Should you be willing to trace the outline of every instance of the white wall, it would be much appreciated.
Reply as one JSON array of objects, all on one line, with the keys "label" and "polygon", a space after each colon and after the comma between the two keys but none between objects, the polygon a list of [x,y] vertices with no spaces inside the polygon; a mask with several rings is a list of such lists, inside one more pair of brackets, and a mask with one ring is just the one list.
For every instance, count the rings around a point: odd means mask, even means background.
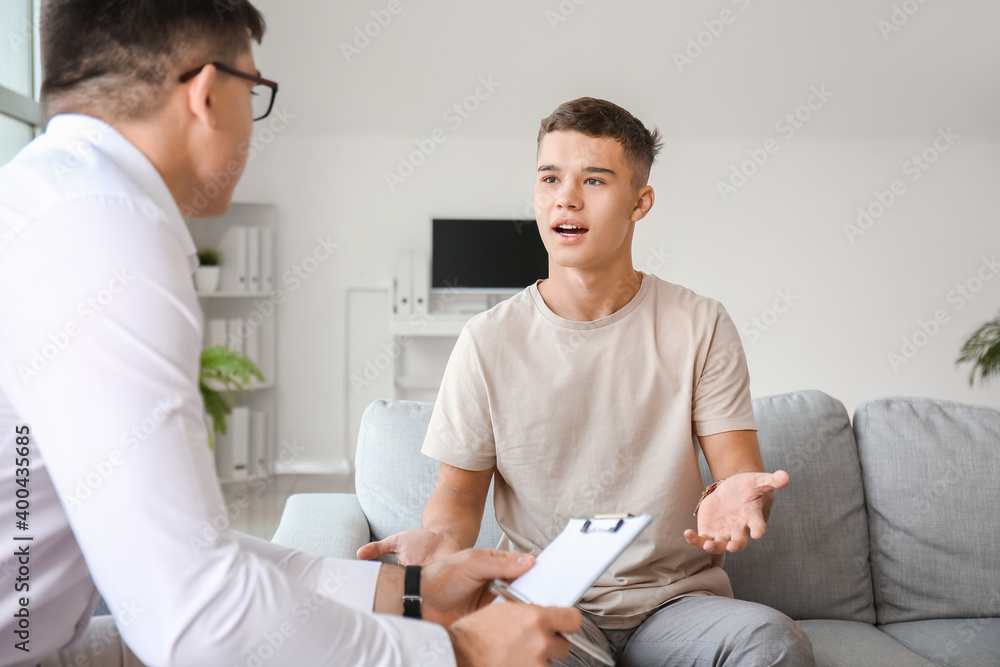
[{"label": "white wall", "polygon": [[[352,454],[358,410],[368,398],[348,387],[346,371],[386,342],[384,302],[397,249],[426,246],[431,216],[529,216],[537,122],[562,101],[585,95],[609,98],[663,131],[667,145],[650,178],[658,200],[636,234],[635,265],[722,301],[743,332],[755,397],[813,387],[842,400],[850,412],[864,398],[903,394],[999,405],[999,385],[968,388],[968,369],[953,365],[962,340],[1000,309],[1000,275],[976,284],[983,258],[1000,257],[1000,158],[999,47],[993,35],[1000,7],[989,0],[896,1],[899,30],[882,34],[895,9],[890,0],[656,2],[513,0],[502,3],[382,1],[324,3],[259,0],[270,27],[256,58],[263,73],[282,84],[276,106],[287,115],[252,161],[237,191],[237,200],[276,202],[282,220],[279,275],[312,253],[321,235],[341,246],[289,295],[279,312],[279,436],[306,446],[303,468],[327,468]],[[394,191],[387,186],[384,174],[438,127],[448,139]],[[779,149],[725,202],[716,185],[770,137]],[[844,229],[898,178],[903,194],[852,243]],[[917,181],[903,164],[949,127],[958,138]],[[349,63],[340,46],[390,5],[400,10]],[[475,92],[481,77],[501,84],[459,126],[447,110]],[[813,88],[832,93],[791,136],[777,121],[806,102]],[[888,358],[937,314],[943,322],[908,361],[893,369]],[[679,68],[674,57],[727,9],[732,23],[711,24],[719,35],[702,34],[703,52]],[[957,299],[954,288],[969,281],[980,290],[969,300]],[[792,297],[785,313],[769,312],[780,290]],[[391,391],[391,382],[382,376],[369,391]],[[355,314],[350,331],[345,321],[349,301]]]}]

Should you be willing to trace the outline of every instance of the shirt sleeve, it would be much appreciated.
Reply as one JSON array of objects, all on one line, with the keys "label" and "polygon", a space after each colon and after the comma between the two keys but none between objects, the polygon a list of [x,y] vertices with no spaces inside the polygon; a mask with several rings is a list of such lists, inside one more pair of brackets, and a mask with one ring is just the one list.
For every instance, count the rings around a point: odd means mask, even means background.
[{"label": "shirt sleeve", "polygon": [[727,311],[720,302],[711,330],[707,351],[694,391],[692,405],[692,420],[697,436],[704,436],[734,430],[757,430],[750,394],[750,378],[743,347],[736,327]]},{"label": "shirt sleeve", "polygon": [[200,308],[193,289],[189,263],[177,237],[130,200],[101,197],[58,206],[20,232],[0,256],[0,308],[6,323],[0,330],[0,365],[7,395],[36,436],[34,442],[54,484],[93,579],[114,614],[128,607],[135,620],[120,628],[125,641],[146,664],[197,666],[247,664],[274,655],[276,665],[455,665],[447,631],[433,624],[357,611],[372,608],[376,566],[313,558],[239,536],[231,530],[209,447],[198,378],[202,334]]},{"label": "shirt sleeve", "polygon": [[487,383],[481,369],[476,341],[471,328],[475,318],[463,328],[449,358],[432,413],[427,432],[421,451],[426,455],[449,465],[467,470],[477,471],[488,470],[496,464],[496,449]]}]

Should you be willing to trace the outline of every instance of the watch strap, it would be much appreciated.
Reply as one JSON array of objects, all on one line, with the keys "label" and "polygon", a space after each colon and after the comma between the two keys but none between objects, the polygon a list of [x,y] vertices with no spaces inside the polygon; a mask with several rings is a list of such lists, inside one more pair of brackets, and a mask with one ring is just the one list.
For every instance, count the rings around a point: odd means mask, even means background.
[{"label": "watch strap", "polygon": [[403,616],[409,618],[422,619],[421,609],[422,599],[420,592],[421,566],[405,566],[404,575]]}]

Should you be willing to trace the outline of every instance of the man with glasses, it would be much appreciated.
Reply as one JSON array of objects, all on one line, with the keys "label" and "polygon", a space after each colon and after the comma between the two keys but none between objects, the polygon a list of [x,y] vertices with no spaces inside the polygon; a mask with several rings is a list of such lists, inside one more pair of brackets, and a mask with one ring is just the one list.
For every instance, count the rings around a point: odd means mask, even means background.
[{"label": "man with glasses", "polygon": [[[198,376],[203,320],[190,276],[198,261],[180,210],[197,210],[203,218],[224,214],[246,161],[253,120],[267,117],[278,85],[258,76],[250,40],[260,41],[265,26],[259,12],[244,0],[53,0],[44,8],[41,27],[47,131],[0,170],[0,460],[0,496],[9,503],[0,538],[6,546],[0,560],[0,667],[11,665],[245,665],[540,665],[568,654],[568,643],[554,632],[573,632],[581,625],[578,611],[507,604],[489,605],[488,581],[515,577],[529,569],[532,558],[472,549],[421,570],[364,562],[316,558],[229,530],[216,530],[227,515],[208,446]],[[127,648],[107,620],[91,620],[99,591],[108,603]],[[214,182],[216,195],[193,206]],[[144,428],[141,442],[131,436],[138,425]],[[100,297],[100,309],[81,307]],[[397,617],[403,613],[441,625]]]}]

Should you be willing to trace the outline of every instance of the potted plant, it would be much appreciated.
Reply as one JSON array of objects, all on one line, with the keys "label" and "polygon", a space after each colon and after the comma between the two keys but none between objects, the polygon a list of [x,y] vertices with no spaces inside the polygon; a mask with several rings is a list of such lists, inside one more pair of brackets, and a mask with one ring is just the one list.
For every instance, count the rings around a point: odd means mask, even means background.
[{"label": "potted plant", "polygon": [[219,251],[212,249],[198,249],[197,254],[199,262],[199,267],[195,270],[194,278],[197,292],[204,294],[214,293],[219,287],[221,273],[220,266],[221,257]]},{"label": "potted plant", "polygon": [[977,371],[981,383],[991,377],[1000,373],[1000,315],[984,324],[965,342],[956,361],[956,365],[969,362],[973,364],[969,379],[970,386],[973,385]]},{"label": "potted plant", "polygon": [[264,381],[263,374],[254,362],[246,355],[221,345],[202,350],[199,387],[204,403],[206,413],[212,423],[208,433],[210,447],[214,449],[215,433],[227,434],[226,417],[232,412],[233,390],[244,391],[252,386],[254,378],[260,382]]}]

